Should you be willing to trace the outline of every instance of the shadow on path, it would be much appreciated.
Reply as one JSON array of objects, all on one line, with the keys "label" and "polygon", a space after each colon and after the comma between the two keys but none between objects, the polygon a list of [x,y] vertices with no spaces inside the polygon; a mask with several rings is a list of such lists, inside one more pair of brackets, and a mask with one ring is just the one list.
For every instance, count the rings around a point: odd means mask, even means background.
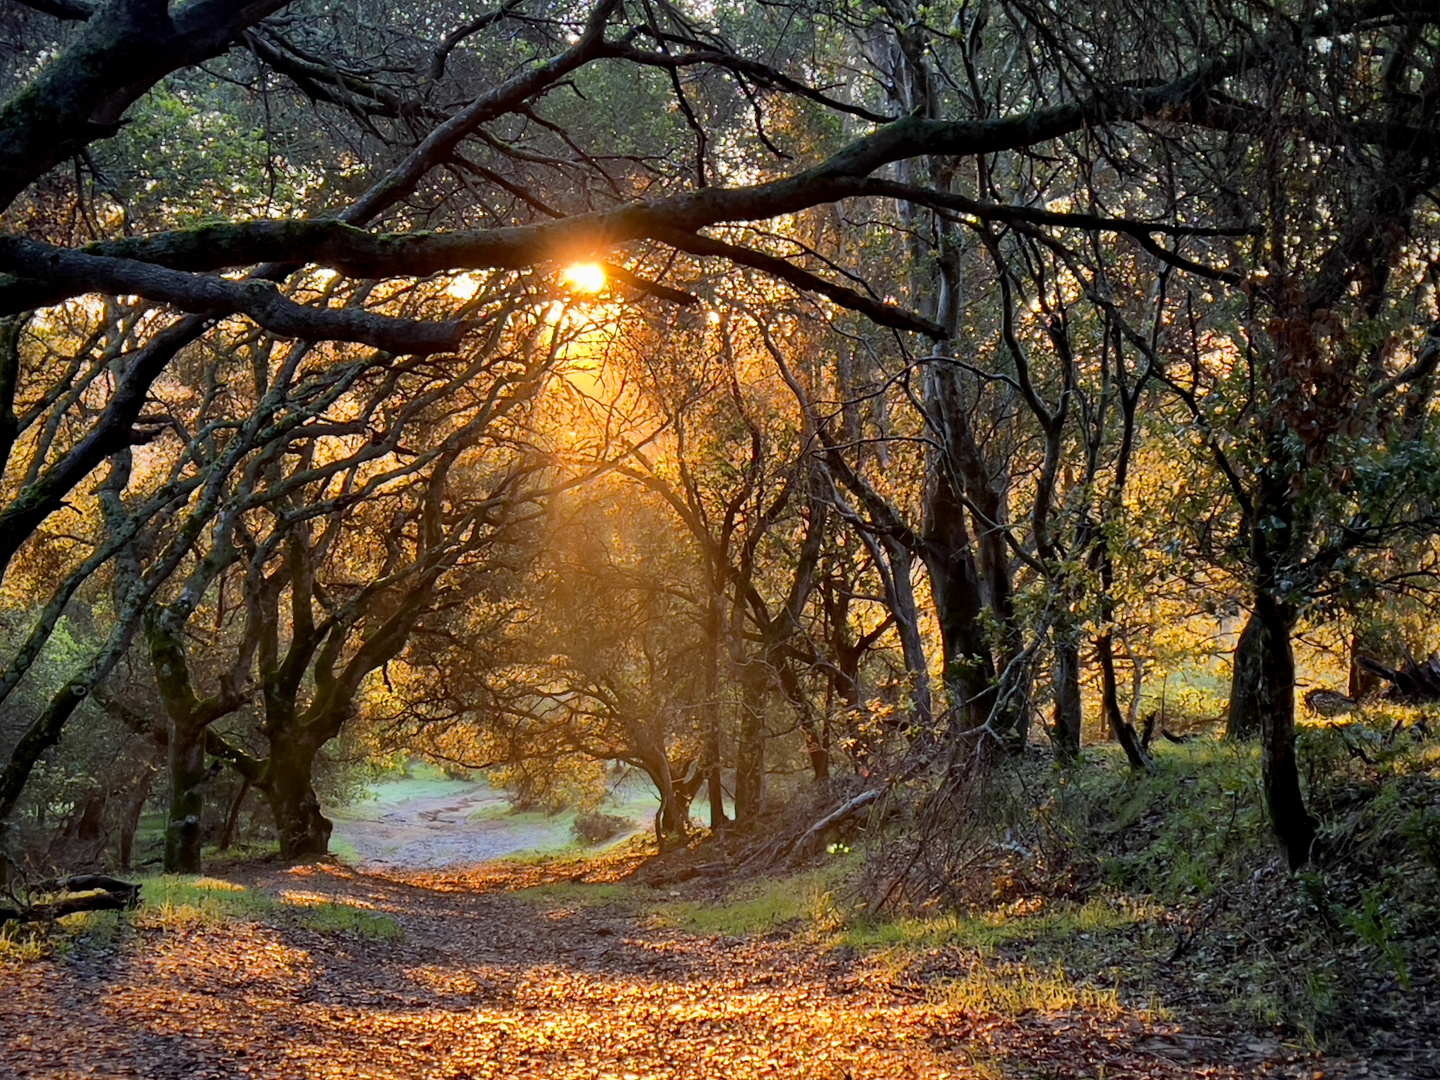
[{"label": "shadow on path", "polygon": [[627,907],[538,902],[484,872],[400,876],[323,866],[247,871],[244,882],[297,904],[327,900],[389,915],[405,930],[395,943],[252,922],[148,931],[107,958],[103,978],[90,977],[75,956],[1,968],[0,1074],[8,1078],[132,1077],[412,1078],[466,1080],[482,1077],[819,1077],[823,1078],[964,1077],[1140,1078],[1313,1076],[1313,1062],[1284,1063],[1280,1046],[1246,1047],[1203,1038],[1136,1010],[1094,1008],[1012,1017],[974,1014],[878,962],[781,934],[748,938],[698,937],[651,925]]}]

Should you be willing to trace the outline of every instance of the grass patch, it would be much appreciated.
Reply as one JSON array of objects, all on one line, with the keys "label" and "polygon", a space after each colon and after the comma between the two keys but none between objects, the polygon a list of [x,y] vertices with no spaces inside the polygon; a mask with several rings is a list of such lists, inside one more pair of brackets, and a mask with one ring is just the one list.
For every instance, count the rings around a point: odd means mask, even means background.
[{"label": "grass patch", "polygon": [[943,947],[969,948],[988,955],[1001,946],[1015,944],[1065,946],[1084,939],[1130,929],[1154,914],[1151,908],[1117,899],[1094,897],[1081,904],[1063,902],[1037,910],[1025,910],[1024,904],[967,914],[947,912],[882,920],[857,919],[839,935],[838,943],[865,951],[901,948],[921,950]]},{"label": "grass patch", "polygon": [[854,865],[853,859],[841,859],[820,868],[781,878],[755,880],[738,886],[723,899],[712,902],[683,900],[661,902],[650,907],[651,915],[660,925],[674,927],[696,933],[736,936],[768,932],[779,928],[800,929],[831,935],[844,926],[844,918],[834,896]]},{"label": "grass patch", "polygon": [[62,934],[58,937],[51,932],[51,928],[43,924],[10,922],[0,925],[0,961],[17,962],[30,962],[58,952],[63,952],[68,946],[68,935]]},{"label": "grass patch", "polygon": [[926,996],[933,1001],[974,1015],[1015,1017],[1027,1012],[1051,1013],[1081,1008],[1111,1016],[1118,1014],[1121,1008],[1116,990],[1091,986],[1072,979],[1060,964],[1045,968],[1032,967],[1023,963],[976,963],[965,975],[932,983]]},{"label": "grass patch", "polygon": [[[896,968],[933,973],[947,962],[966,975],[946,981],[946,993],[999,1002],[1003,1008],[1106,1003],[1110,992],[1061,987],[1056,961],[1120,988],[1129,1005],[1181,1000],[1314,1043],[1365,1046],[1379,1029],[1417,1038],[1436,999],[1427,982],[1440,954],[1440,740],[1415,725],[1421,713],[1385,704],[1343,721],[1301,723],[1297,747],[1306,801],[1320,823],[1319,860],[1302,874],[1287,873],[1264,812],[1258,747],[1207,737],[1155,745],[1155,771],[1136,775],[1114,746],[1086,746],[1084,760],[1063,770],[1036,756],[995,769],[969,816],[931,834],[954,839],[917,854],[905,846],[903,826],[877,845],[868,866],[867,895],[900,895],[899,910],[851,919],[833,938]],[[965,873],[937,874],[895,887],[894,868],[964,866]]]},{"label": "grass patch", "polygon": [[217,926],[229,921],[247,919],[261,921],[279,908],[278,903],[266,895],[222,879],[200,876],[161,875],[139,879],[141,902],[133,917],[134,925],[170,930],[191,926]]},{"label": "grass patch", "polygon": [[403,930],[393,918],[357,905],[299,897],[285,897],[283,903],[295,923],[322,934],[349,934],[377,941],[397,941],[404,938]]},{"label": "grass patch", "polygon": [[551,882],[518,890],[513,894],[516,899],[542,907],[577,908],[603,906],[633,898],[635,894],[634,886],[618,883],[593,883]]},{"label": "grass patch", "polygon": [[141,888],[141,904],[132,912],[92,912],[69,915],[53,924],[7,925],[0,929],[0,959],[26,961],[79,948],[102,946],[121,941],[132,928],[170,932],[197,927],[218,927],[234,922],[254,922],[278,928],[301,927],[326,935],[347,934],[374,940],[396,941],[404,937],[400,925],[389,916],[355,905],[297,894],[275,897],[260,891],[215,877],[162,875],[136,879]]},{"label": "grass patch", "polygon": [[519,809],[506,802],[499,802],[478,807],[467,815],[467,822],[474,823],[496,821],[511,825],[538,827],[559,830],[569,828],[576,816],[574,811],[549,811],[541,809]]},{"label": "grass patch", "polygon": [[332,835],[328,845],[330,854],[349,866],[356,866],[361,860],[361,856],[359,851],[354,845],[343,839]]}]

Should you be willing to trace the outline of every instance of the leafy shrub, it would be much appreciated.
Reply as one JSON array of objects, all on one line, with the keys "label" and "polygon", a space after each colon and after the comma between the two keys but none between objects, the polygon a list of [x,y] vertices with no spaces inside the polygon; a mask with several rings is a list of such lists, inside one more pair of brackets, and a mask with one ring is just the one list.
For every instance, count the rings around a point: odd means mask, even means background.
[{"label": "leafy shrub", "polygon": [[630,826],[630,821],[617,815],[596,811],[579,814],[574,822],[573,831],[578,838],[588,843],[597,844],[609,840]]}]

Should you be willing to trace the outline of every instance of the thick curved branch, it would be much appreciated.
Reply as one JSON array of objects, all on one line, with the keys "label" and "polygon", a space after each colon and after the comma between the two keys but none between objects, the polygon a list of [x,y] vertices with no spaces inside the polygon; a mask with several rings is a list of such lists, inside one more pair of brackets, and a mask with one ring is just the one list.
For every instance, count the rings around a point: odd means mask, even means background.
[{"label": "thick curved branch", "polygon": [[[1104,91],[1083,100],[1002,119],[947,121],[908,116],[856,141],[826,161],[792,176],[747,187],[703,190],[532,225],[476,231],[377,236],[335,221],[260,221],[217,225],[91,246],[91,254],[134,259],[182,270],[211,270],[273,262],[315,262],[355,276],[425,275],[446,270],[525,267],[548,261],[584,257],[635,240],[660,238],[660,233],[695,232],[714,225],[767,219],[870,193],[870,174],[890,163],[922,155],[980,155],[1033,146],[1092,125],[1156,118],[1183,122],[1215,83],[1248,64],[1239,60],[1215,60],[1187,76],[1155,88]],[[405,162],[345,214],[346,222],[368,221],[451,150],[453,142],[504,105],[489,95],[436,129]],[[604,4],[590,26],[592,37],[516,82],[545,84],[613,48],[602,40]],[[38,297],[11,284],[0,287],[0,313],[35,306]],[[506,102],[521,90],[509,86]]]},{"label": "thick curved branch", "polygon": [[90,19],[97,10],[95,6],[82,0],[15,0],[19,4],[59,19],[73,21],[84,21]]},{"label": "thick curved branch", "polygon": [[[71,46],[49,61],[29,84],[0,105],[0,210],[8,206],[31,182],[96,139],[110,136],[119,130],[125,110],[166,75],[218,55],[242,31],[283,6],[288,0],[195,0],[170,13],[166,4],[149,0],[114,0],[97,9]],[[51,4],[53,15],[72,4]]]},{"label": "thick curved branch", "polygon": [[235,281],[186,273],[135,260],[71,251],[16,237],[0,237],[0,267],[17,276],[41,280],[72,295],[93,292],[140,296],[196,313],[219,315],[241,313],[281,337],[359,342],[396,354],[427,354],[454,350],[468,328],[461,321],[427,322],[390,318],[361,310],[306,307],[289,300],[270,282],[258,280]]}]

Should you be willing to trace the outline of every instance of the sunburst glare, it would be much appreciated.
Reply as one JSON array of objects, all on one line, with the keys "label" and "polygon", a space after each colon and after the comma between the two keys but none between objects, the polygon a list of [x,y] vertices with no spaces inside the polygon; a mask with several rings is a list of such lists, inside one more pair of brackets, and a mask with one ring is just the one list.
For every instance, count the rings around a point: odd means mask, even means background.
[{"label": "sunburst glare", "polygon": [[563,273],[563,280],[575,291],[586,293],[597,293],[605,287],[607,280],[606,272],[600,264],[592,262],[571,264]]}]

